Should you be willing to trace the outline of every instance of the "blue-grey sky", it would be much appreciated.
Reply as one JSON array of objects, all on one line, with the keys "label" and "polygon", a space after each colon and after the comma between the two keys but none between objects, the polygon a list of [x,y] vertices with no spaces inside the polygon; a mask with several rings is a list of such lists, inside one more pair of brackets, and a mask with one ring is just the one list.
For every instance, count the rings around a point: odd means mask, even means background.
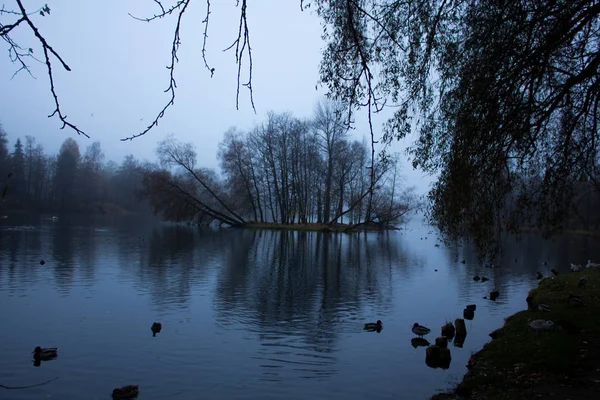
[{"label": "blue-grey sky", "polygon": [[[132,153],[138,158],[152,160],[157,142],[172,132],[180,141],[193,142],[197,147],[200,165],[217,168],[217,148],[224,132],[233,125],[244,131],[265,120],[266,111],[291,112],[299,118],[311,118],[316,102],[324,97],[326,88],[317,88],[321,52],[324,46],[320,21],[313,11],[300,11],[299,0],[263,0],[249,2],[247,16],[253,55],[253,86],[256,114],[252,110],[247,89],[241,87],[239,109],[235,108],[237,66],[234,51],[223,52],[237,37],[239,13],[235,0],[212,0],[207,55],[210,66],[215,68],[214,77],[205,69],[201,54],[206,4],[204,0],[194,0],[183,17],[179,61],[176,67],[177,90],[175,103],[160,121],[159,126],[140,138],[125,143],[118,140],[144,130],[167,101],[168,69],[176,15],[149,23],[133,20],[128,13],[145,18],[159,11],[153,0],[42,0],[23,0],[27,9],[33,11],[47,2],[51,10],[51,15],[33,17],[42,34],[71,68],[71,72],[64,71],[55,59],[53,66],[61,108],[70,121],[91,135],[90,140],[68,129],[60,130],[61,122],[56,118],[46,118],[54,109],[45,65],[31,62],[35,79],[23,71],[10,80],[17,67],[7,56],[0,57],[0,120],[12,144],[17,138],[32,134],[48,153],[56,153],[66,137],[75,137],[83,151],[93,141],[99,140],[108,159],[120,162],[123,156]],[[43,57],[41,49],[27,26],[21,26],[10,34],[24,48],[32,47],[36,56]],[[408,183],[416,186],[420,193],[425,192],[431,180],[405,162],[402,169]],[[359,117],[354,135],[359,140],[368,133],[364,118]],[[3,0],[4,6],[18,8],[13,0]],[[394,151],[402,151],[407,142],[394,145]],[[377,118],[376,132],[379,137],[381,118]],[[5,16],[1,20],[7,24],[11,19]],[[243,81],[248,69],[243,68]]]}]

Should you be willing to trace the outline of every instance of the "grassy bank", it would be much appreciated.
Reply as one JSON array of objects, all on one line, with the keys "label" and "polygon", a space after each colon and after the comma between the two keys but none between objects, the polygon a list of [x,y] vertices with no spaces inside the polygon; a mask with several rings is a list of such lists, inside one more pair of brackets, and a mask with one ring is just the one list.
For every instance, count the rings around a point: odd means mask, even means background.
[{"label": "grassy bank", "polygon": [[[595,237],[600,237],[600,231],[596,230],[589,230],[581,228],[579,229],[564,229],[561,231],[556,233],[556,235],[579,235]],[[523,232],[543,234],[543,230],[536,228],[532,228],[525,227],[521,228],[522,233]]]},{"label": "grassy bank", "polygon": [[289,230],[298,231],[315,231],[338,232],[344,232],[348,233],[352,232],[371,231],[378,231],[392,229],[396,229],[392,227],[385,227],[375,224],[360,224],[356,225],[344,224],[332,224],[332,225],[313,223],[299,223],[289,224],[262,222],[250,222],[244,226],[244,228],[253,229]]},{"label": "grassy bank", "polygon": [[[431,400],[445,400],[466,398],[496,400],[543,398],[547,400],[562,399],[600,399],[600,270],[585,270],[577,273],[565,273],[553,278],[545,278],[530,294],[534,304],[543,303],[552,309],[546,313],[532,308],[518,313],[506,319],[505,325],[493,333],[494,338],[482,350],[472,355],[469,364],[469,371],[454,391],[436,395]],[[553,329],[538,333],[529,326],[530,321],[540,319],[554,321]],[[575,305],[569,302],[570,293],[582,296],[584,305]],[[587,275],[587,286],[578,287],[581,275]]]}]

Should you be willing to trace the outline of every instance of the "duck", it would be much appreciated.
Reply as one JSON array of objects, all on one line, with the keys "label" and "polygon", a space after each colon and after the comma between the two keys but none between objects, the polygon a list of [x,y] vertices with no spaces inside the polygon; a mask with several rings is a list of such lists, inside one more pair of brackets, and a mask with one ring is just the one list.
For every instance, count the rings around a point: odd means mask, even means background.
[{"label": "duck", "polygon": [[536,276],[538,280],[543,278],[543,274],[542,273],[538,271],[536,274]]},{"label": "duck", "polygon": [[377,320],[377,322],[373,323],[374,322],[365,323],[364,325],[364,329],[367,330],[381,330],[382,328],[382,322],[381,320]]},{"label": "duck", "polygon": [[428,328],[424,326],[419,325],[418,323],[414,323],[413,327],[412,328],[412,332],[420,337],[421,337],[424,335],[429,334],[431,330]]},{"label": "duck", "polygon": [[582,266],[577,264],[570,263],[570,271],[572,272],[576,272],[581,270],[582,268]]},{"label": "duck", "polygon": [[588,279],[586,275],[582,275],[579,280],[578,285],[578,287],[585,287],[587,284]]},{"label": "duck", "polygon": [[551,310],[551,308],[547,305],[543,303],[539,303],[538,305],[537,303],[537,308],[539,311],[546,312],[550,312]]},{"label": "duck", "polygon": [[32,353],[33,354],[35,359],[38,360],[48,360],[57,357],[57,353],[59,349],[60,348],[42,348],[39,346],[37,346]]},{"label": "duck", "polygon": [[530,322],[529,326],[535,330],[538,331],[548,330],[552,328],[554,324],[553,321],[547,320],[535,320],[531,322]]},{"label": "duck", "polygon": [[162,324],[158,322],[154,322],[151,327],[152,333],[153,331],[153,336],[155,336],[157,335],[155,334],[160,332],[162,328]]},{"label": "duck", "polygon": [[570,294],[568,300],[568,304],[573,307],[585,306],[585,302],[584,304],[583,299],[581,296],[574,294]]},{"label": "duck", "polygon": [[139,393],[139,385],[128,385],[120,388],[116,388],[113,390],[112,395],[113,399],[128,399],[136,397]]}]

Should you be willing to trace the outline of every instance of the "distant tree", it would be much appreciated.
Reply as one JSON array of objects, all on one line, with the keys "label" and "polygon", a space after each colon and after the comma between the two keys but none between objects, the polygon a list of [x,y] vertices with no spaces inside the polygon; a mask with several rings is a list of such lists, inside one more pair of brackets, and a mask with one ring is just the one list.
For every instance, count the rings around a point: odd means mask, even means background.
[{"label": "distant tree", "polygon": [[25,163],[25,157],[22,143],[19,137],[14,145],[14,149],[10,156],[10,172],[12,173],[11,184],[11,195],[14,200],[23,200],[26,188]]},{"label": "distant tree", "polygon": [[159,166],[150,166],[144,173],[143,187],[140,191],[141,195],[149,200],[156,212],[159,212],[166,216],[173,215],[165,208],[176,204],[178,210],[185,210],[184,214],[178,213],[178,218],[182,215],[186,218],[203,218],[207,215],[212,220],[217,220],[225,224],[238,226],[246,223],[245,219],[234,210],[214,171],[196,166],[197,160],[197,152],[192,144],[179,142],[171,136],[159,143],[157,154],[159,161]]},{"label": "distant tree", "polygon": [[[526,223],[553,233],[568,215],[580,177],[597,182],[599,137],[597,123],[600,94],[600,30],[600,6],[596,0],[480,1],[413,0],[300,0],[300,7],[313,7],[323,21],[325,46],[320,68],[321,82],[328,88],[330,97],[348,107],[348,121],[358,108],[367,108],[372,156],[376,141],[371,114],[393,106],[394,114],[385,125],[385,143],[404,138],[414,131],[419,136],[410,150],[413,166],[440,175],[429,194],[431,205],[429,214],[445,235],[458,238],[472,238],[481,250],[492,251],[503,231],[517,231]],[[40,44],[47,67],[56,108],[54,114],[66,126],[84,133],[67,121],[59,106],[52,75],[51,61],[71,70],[44,38],[35,25],[35,19],[50,13],[48,5],[28,14],[21,0],[16,0],[16,9],[2,9],[0,13],[14,19],[0,26],[0,36],[9,44],[9,53],[19,68],[27,70],[26,60],[32,53],[14,42],[11,35],[17,27],[27,28]],[[152,123],[137,136],[144,134],[154,127],[175,100],[175,70],[182,18],[192,0],[182,0],[168,6],[159,1],[150,2],[157,10],[147,18],[138,18],[148,22],[170,16],[175,19],[168,84],[169,99]],[[232,46],[238,65],[236,101],[239,94],[242,60],[248,68],[246,87],[252,89],[252,62],[246,0],[240,0],[238,35]],[[211,2],[207,1],[202,53],[207,71],[212,75],[215,71],[208,63],[205,52]],[[527,182],[539,178],[539,190],[532,192],[518,183]],[[267,190],[278,189],[270,186],[281,183],[271,178],[265,182]],[[376,169],[371,164],[370,179],[372,188]],[[540,166],[536,176],[531,176],[534,166]],[[316,189],[329,192],[325,185]],[[371,189],[368,203],[375,195]]]},{"label": "distant tree", "polygon": [[[239,202],[238,206],[246,214],[251,213],[255,221],[264,220],[261,205],[261,194],[256,183],[255,169],[249,147],[244,143],[244,139],[241,133],[234,128],[232,128],[225,132],[224,137],[219,146],[218,156],[222,170],[228,178],[228,183],[229,187],[232,192],[232,198]],[[248,206],[248,210],[244,210],[244,206]]]},{"label": "distant tree", "polygon": [[135,206],[136,200],[134,193],[141,188],[142,174],[142,168],[138,160],[132,155],[132,154],[128,154],[123,160],[121,164],[114,172],[114,179],[116,202],[130,208]]},{"label": "distant tree", "polygon": [[3,129],[1,123],[0,126],[0,171],[4,171],[9,167],[7,166],[9,158],[8,141],[6,132]]},{"label": "distant tree", "polygon": [[80,182],[79,185],[81,199],[89,203],[92,202],[98,202],[100,198],[102,182],[101,183],[102,175],[103,163],[105,156],[101,149],[100,142],[96,141],[87,147],[80,166],[79,177]]},{"label": "distant tree", "polygon": [[0,201],[4,201],[8,193],[9,169],[9,155],[7,134],[3,129],[0,123]]},{"label": "distant tree", "polygon": [[332,209],[332,200],[334,165],[338,152],[342,151],[343,146],[340,145],[347,135],[348,128],[343,115],[343,104],[326,101],[317,103],[313,125],[316,134],[319,138],[319,144],[323,152],[325,161],[325,184],[324,189],[323,222],[329,222]]},{"label": "distant tree", "polygon": [[76,204],[78,200],[78,191],[76,186],[81,156],[77,142],[71,138],[67,138],[61,146],[56,163],[55,188],[55,193],[60,209],[64,211]]}]

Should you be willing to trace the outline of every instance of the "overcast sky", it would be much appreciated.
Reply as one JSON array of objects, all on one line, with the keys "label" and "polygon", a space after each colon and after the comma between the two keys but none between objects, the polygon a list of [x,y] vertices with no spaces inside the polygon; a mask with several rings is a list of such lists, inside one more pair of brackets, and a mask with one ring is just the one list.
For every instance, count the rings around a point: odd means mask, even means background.
[{"label": "overcast sky", "polygon": [[[56,118],[46,118],[54,109],[45,65],[32,63],[33,78],[23,71],[10,80],[17,67],[6,55],[0,58],[0,121],[12,145],[17,138],[32,134],[48,153],[56,153],[66,137],[75,137],[82,151],[93,141],[99,141],[108,159],[120,162],[123,156],[132,153],[138,158],[152,160],[157,142],[172,132],[178,140],[196,143],[201,166],[217,167],[217,148],[224,132],[233,125],[244,131],[264,121],[267,111],[290,112],[301,118],[311,118],[316,102],[324,97],[326,89],[317,87],[322,46],[320,21],[313,11],[300,11],[299,0],[262,0],[249,2],[247,12],[253,56],[253,86],[256,114],[252,110],[247,89],[241,87],[239,109],[235,108],[237,66],[234,51],[223,52],[237,37],[239,13],[235,0],[211,0],[211,9],[207,57],[216,74],[211,78],[201,57],[206,1],[193,0],[183,17],[179,61],[176,67],[177,92],[175,102],[157,127],[141,138],[125,142],[118,140],[144,130],[167,101],[168,69],[176,15],[149,23],[134,20],[127,13],[143,17],[159,12],[159,7],[151,0],[23,0],[27,9],[33,11],[47,2],[51,10],[51,16],[32,16],[41,33],[73,70],[67,73],[53,60],[56,84],[62,110],[72,122],[92,137],[87,139],[68,129],[60,130],[61,122]],[[43,58],[41,49],[25,25],[10,33],[12,38],[25,48],[32,47],[36,56]],[[403,171],[408,183],[415,185],[420,193],[425,192],[431,180],[405,163]],[[360,141],[368,132],[363,118],[359,118],[354,135]],[[395,144],[394,151],[401,151],[408,142]],[[2,0],[7,9],[16,4],[13,0]],[[3,16],[1,22],[10,23],[11,19]],[[380,137],[380,122],[375,130]]]}]

